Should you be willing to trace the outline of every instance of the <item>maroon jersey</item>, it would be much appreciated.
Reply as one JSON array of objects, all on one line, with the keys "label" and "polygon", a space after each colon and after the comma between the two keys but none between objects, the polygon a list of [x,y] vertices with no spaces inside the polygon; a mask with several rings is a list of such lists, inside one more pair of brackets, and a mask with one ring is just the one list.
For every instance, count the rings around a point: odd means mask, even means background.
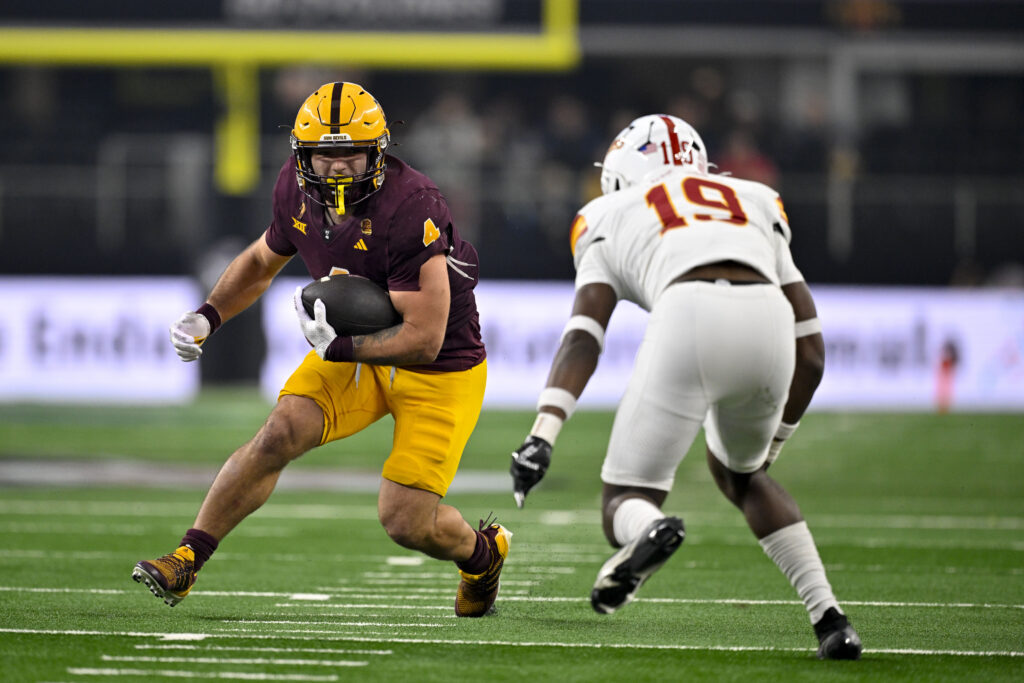
[{"label": "maroon jersey", "polygon": [[345,272],[366,277],[388,291],[419,291],[419,269],[434,254],[446,254],[451,295],[450,311],[444,341],[438,357],[431,364],[408,367],[413,370],[456,371],[468,369],[480,363],[485,356],[473,290],[478,281],[478,255],[473,245],[459,237],[444,197],[430,179],[395,157],[387,156],[385,181],[379,190],[360,203],[350,206],[339,225],[329,223],[322,206],[311,201],[298,187],[295,174],[295,162],[292,157],[283,165],[273,191],[273,219],[266,233],[266,241],[270,249],[283,256],[299,255],[314,280],[333,273]]}]

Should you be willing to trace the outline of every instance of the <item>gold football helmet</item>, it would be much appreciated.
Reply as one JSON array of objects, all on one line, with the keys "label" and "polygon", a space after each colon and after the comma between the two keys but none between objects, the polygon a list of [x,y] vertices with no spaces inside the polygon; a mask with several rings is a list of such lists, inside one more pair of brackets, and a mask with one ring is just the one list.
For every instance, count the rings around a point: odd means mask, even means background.
[{"label": "gold football helmet", "polygon": [[[384,112],[375,98],[358,84],[343,82],[323,84],[305,100],[298,112],[290,137],[291,146],[295,158],[297,180],[302,191],[314,201],[341,214],[345,213],[346,206],[362,201],[380,188],[384,181],[385,165],[385,151],[390,141],[390,135]],[[367,158],[366,171],[352,176],[327,176],[316,174],[311,163],[314,152],[338,148],[347,148],[365,151]]]}]

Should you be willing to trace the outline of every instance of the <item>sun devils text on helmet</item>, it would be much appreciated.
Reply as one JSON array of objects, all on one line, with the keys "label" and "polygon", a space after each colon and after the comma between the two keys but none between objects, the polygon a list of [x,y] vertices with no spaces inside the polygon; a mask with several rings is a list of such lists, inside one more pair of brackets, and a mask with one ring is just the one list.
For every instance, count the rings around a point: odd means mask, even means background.
[{"label": "sun devils text on helmet", "polygon": [[[300,188],[312,200],[341,214],[345,212],[346,207],[364,200],[381,187],[384,181],[385,163],[385,151],[390,141],[390,135],[384,113],[376,99],[359,85],[346,82],[326,83],[308,97],[299,109],[290,137],[296,165],[296,175]],[[347,148],[365,151],[367,158],[366,171],[352,176],[323,176],[314,172],[311,156],[316,152],[337,148]]]},{"label": "sun devils text on helmet", "polygon": [[602,163],[601,187],[604,195],[642,182],[657,172],[673,168],[685,168],[701,174],[708,174],[707,152],[703,142],[694,128],[678,117],[661,114],[638,117],[618,134],[612,143]]}]

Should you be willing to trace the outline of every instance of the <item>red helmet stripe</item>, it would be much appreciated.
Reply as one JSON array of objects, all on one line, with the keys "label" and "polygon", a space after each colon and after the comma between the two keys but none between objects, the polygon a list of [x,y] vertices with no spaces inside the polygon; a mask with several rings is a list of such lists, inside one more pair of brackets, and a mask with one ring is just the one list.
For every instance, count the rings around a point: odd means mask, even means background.
[{"label": "red helmet stripe", "polygon": [[663,115],[659,116],[666,125],[668,132],[672,150],[672,165],[682,165],[683,162],[681,156],[682,152],[680,142],[676,134],[672,120],[667,116]]}]

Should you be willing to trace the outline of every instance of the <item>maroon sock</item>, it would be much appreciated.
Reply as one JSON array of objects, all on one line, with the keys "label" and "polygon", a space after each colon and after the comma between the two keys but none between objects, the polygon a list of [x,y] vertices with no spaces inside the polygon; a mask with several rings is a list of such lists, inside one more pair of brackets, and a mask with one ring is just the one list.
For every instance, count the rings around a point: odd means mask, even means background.
[{"label": "maroon sock", "polygon": [[483,533],[476,531],[477,540],[473,554],[467,560],[460,562],[456,562],[457,567],[468,574],[477,575],[482,573],[488,569],[490,565],[490,553],[487,538]]},{"label": "maroon sock", "polygon": [[195,571],[199,571],[202,567],[210,558],[218,546],[218,541],[208,533],[198,529],[193,528],[188,530],[179,545],[186,545],[194,551],[195,557]]}]

